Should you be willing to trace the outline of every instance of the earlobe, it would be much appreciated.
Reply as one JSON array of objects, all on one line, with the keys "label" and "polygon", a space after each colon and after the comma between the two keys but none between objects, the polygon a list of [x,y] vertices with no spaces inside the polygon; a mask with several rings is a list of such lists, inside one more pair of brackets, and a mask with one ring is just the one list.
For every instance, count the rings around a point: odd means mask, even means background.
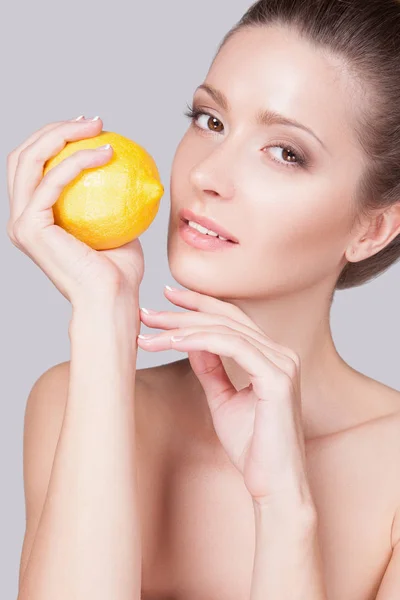
[{"label": "earlobe", "polygon": [[366,257],[367,250],[366,247],[366,243],[365,243],[368,238],[368,234],[366,233],[364,227],[364,231],[360,233],[362,237],[358,239],[353,239],[348,247],[345,252],[345,257],[348,262],[358,262]]},{"label": "earlobe", "polygon": [[[347,262],[359,262],[359,261],[364,259],[366,257],[362,256],[361,257],[357,256],[360,250],[354,243],[347,252],[346,250],[345,258],[346,257]],[[360,243],[365,241],[367,237],[364,237],[360,240],[359,241]],[[365,250],[362,252],[365,253]]]}]

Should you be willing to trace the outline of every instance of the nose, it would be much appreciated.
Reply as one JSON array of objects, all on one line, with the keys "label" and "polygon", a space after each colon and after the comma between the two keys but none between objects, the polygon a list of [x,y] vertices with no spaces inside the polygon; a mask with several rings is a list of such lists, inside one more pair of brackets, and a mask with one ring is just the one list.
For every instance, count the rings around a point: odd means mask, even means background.
[{"label": "nose", "polygon": [[229,199],[233,197],[235,189],[234,183],[232,175],[232,170],[228,168],[227,161],[227,155],[221,152],[222,146],[221,144],[218,149],[211,153],[204,159],[195,165],[190,172],[190,182],[194,188],[201,194],[206,194],[210,196],[218,196]]}]

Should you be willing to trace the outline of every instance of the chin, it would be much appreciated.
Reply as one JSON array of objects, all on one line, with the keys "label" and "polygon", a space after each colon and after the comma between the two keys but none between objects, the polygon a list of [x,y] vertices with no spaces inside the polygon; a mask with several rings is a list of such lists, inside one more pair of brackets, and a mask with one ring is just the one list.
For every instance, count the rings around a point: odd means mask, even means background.
[{"label": "chin", "polygon": [[172,259],[169,255],[168,262],[171,275],[179,287],[220,299],[225,299],[235,295],[235,290],[231,288],[238,285],[238,279],[232,275],[232,281],[228,281],[227,278],[221,278],[221,273],[216,270],[212,271],[206,264],[200,266],[198,265],[194,268],[195,261],[193,257],[186,255],[183,253],[175,254]]}]

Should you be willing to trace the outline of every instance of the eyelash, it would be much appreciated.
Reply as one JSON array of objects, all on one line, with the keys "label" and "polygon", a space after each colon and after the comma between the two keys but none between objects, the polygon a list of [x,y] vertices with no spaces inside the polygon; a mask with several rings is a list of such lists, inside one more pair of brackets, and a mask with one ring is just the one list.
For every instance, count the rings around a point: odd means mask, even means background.
[{"label": "eyelash", "polygon": [[[301,168],[306,169],[310,164],[308,160],[305,155],[301,153],[288,143],[286,142],[274,142],[276,143],[268,147],[278,147],[289,150],[290,152],[296,156],[297,162],[295,163],[290,163],[279,161],[273,158],[272,160],[277,163],[285,167],[294,168]],[[196,127],[202,131],[206,131],[198,126],[195,122],[199,116],[206,115],[212,118],[218,119],[213,115],[208,112],[201,110],[194,105],[194,106],[187,104],[188,110],[184,112],[184,115],[188,117]]]}]

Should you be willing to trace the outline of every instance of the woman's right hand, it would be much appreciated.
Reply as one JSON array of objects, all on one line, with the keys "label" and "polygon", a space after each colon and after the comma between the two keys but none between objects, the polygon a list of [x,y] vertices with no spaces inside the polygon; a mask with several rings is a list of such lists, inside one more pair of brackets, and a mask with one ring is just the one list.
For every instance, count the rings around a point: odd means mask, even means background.
[{"label": "woman's right hand", "polygon": [[142,247],[138,238],[118,248],[107,250],[96,251],[54,223],[52,206],[57,200],[65,186],[78,176],[82,170],[106,164],[112,156],[113,149],[106,150],[88,149],[77,151],[54,167],[43,177],[43,168],[46,161],[60,152],[68,142],[99,135],[103,126],[101,119],[94,121],[87,120],[57,122],[46,125],[28,138],[8,155],[7,162],[10,217],[7,226],[7,232],[13,244],[32,259],[45,273],[60,291],[74,306],[89,299],[95,301],[99,299],[99,295],[106,296],[115,293],[135,294],[137,302],[138,289],[144,274],[144,260]]}]

